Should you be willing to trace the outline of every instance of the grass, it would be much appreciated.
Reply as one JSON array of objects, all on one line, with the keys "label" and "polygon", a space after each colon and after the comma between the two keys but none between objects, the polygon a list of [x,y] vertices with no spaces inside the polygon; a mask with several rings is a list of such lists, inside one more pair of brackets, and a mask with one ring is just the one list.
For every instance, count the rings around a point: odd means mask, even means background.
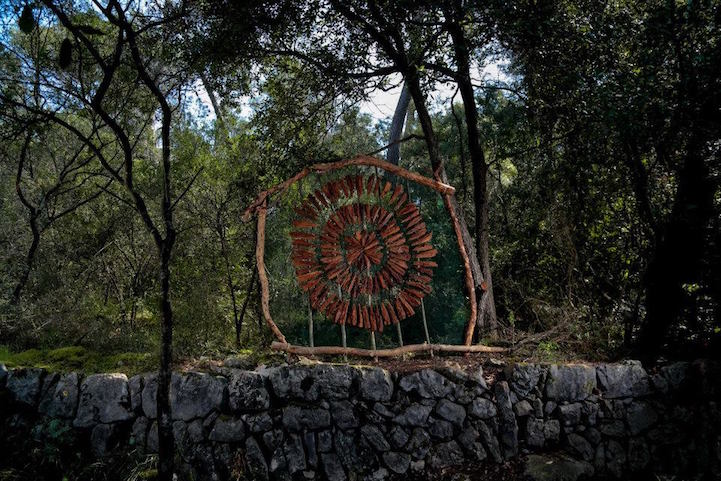
[{"label": "grass", "polygon": [[70,346],[53,349],[31,349],[19,352],[13,352],[6,346],[0,346],[0,362],[9,367],[39,367],[56,372],[82,371],[87,374],[109,372],[120,372],[131,376],[143,372],[156,370],[159,363],[155,354],[131,352],[109,353],[91,350],[78,346]]}]

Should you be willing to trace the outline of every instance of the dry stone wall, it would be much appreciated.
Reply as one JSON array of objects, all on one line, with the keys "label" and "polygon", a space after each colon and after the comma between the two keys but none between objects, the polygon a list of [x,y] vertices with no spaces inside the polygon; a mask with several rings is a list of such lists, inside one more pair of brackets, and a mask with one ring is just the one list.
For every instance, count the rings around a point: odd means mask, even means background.
[{"label": "dry stone wall", "polygon": [[[721,475],[721,414],[719,410],[719,366],[705,361],[670,364],[649,374],[637,361],[617,364],[585,365],[515,364],[496,374],[491,385],[480,370],[471,373],[445,367],[395,375],[379,368],[327,364],[282,366],[251,371],[223,368],[216,373],[174,373],[171,388],[173,423],[182,477],[189,479],[285,479],[370,480],[400,479],[411,474],[436,473],[453,466],[474,463],[502,463],[512,458],[546,452],[565,452],[577,476],[623,479],[643,474],[676,474],[715,479]],[[131,447],[137,453],[157,452],[156,377],[152,374],[128,378],[121,374],[57,374],[38,369],[6,369],[0,365],[0,429],[4,438],[25,431],[42,440],[48,421],[67,427],[97,458]]]}]

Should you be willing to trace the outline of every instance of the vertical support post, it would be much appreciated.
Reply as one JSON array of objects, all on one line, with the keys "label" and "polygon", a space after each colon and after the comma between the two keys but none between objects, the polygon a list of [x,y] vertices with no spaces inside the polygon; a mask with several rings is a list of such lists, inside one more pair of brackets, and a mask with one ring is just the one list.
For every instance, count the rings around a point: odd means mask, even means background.
[{"label": "vertical support post", "polygon": [[396,322],[396,328],[400,347],[403,347],[404,343],[403,342],[402,331],[400,323],[400,320],[397,324]]},{"label": "vertical support post", "polygon": [[310,347],[314,347],[314,328],[312,308],[309,298],[308,307],[308,319],[309,339],[309,343]]},{"label": "vertical support post", "polygon": [[[341,324],[341,333],[342,347],[345,348],[347,347],[346,332],[345,324]],[[344,361],[347,362],[347,354],[344,353],[343,358],[344,356]]]},{"label": "vertical support post", "polygon": [[[421,299],[421,308],[422,320],[424,331],[426,343],[430,345],[429,331],[428,331],[426,315],[424,305],[423,299]],[[433,352],[432,350],[430,351],[431,357],[433,357]]]},{"label": "vertical support post", "polygon": [[[309,345],[312,349],[314,346],[314,324],[312,308],[310,297],[311,296],[307,296],[308,304],[308,325],[309,341]],[[302,178],[298,183],[298,190],[300,198],[303,199],[304,195],[303,184]]]},{"label": "vertical support post", "polygon": [[[341,329],[341,335],[342,347],[345,348],[347,347],[347,342],[346,331],[345,320],[342,321],[344,322],[340,325]],[[342,294],[341,289],[339,284],[337,287],[339,300],[340,299],[342,299]],[[345,362],[347,362],[347,354],[344,353],[343,357]]]},{"label": "vertical support post", "polygon": [[[376,350],[376,344],[375,331],[371,330],[371,340],[370,338],[371,344],[371,350],[375,352]],[[369,310],[370,311],[372,303],[372,300],[370,292],[367,296],[367,303]],[[367,275],[370,280],[371,276],[370,266],[367,270]],[[377,362],[378,359],[377,356],[374,356],[374,360]]]}]

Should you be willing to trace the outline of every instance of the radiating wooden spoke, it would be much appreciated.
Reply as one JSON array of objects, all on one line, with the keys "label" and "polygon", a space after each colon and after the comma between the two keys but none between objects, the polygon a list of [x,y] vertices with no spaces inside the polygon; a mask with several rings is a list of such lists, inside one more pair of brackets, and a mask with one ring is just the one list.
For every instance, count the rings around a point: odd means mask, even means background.
[{"label": "radiating wooden spoke", "polygon": [[398,322],[413,315],[422,298],[431,291],[430,283],[437,252],[431,243],[432,235],[428,230],[416,205],[410,201],[403,187],[373,176],[350,175],[339,180],[331,181],[307,196],[302,205],[294,210],[297,215],[291,234],[293,248],[292,259],[299,284],[308,294],[313,309],[322,312],[335,323],[346,324],[374,331],[382,331],[384,326]]}]

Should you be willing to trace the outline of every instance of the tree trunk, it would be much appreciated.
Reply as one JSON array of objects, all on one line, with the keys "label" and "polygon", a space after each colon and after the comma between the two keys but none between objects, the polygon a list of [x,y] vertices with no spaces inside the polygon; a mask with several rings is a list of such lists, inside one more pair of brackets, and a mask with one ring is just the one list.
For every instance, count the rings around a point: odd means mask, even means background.
[{"label": "tree trunk", "polygon": [[394,114],[390,128],[388,143],[390,146],[387,155],[387,161],[395,165],[399,165],[400,157],[400,144],[398,142],[401,137],[405,123],[408,109],[410,102],[410,95],[406,83],[404,82]]},{"label": "tree trunk", "polygon": [[222,111],[214,92],[211,87],[210,83],[205,74],[201,74],[200,78],[204,88],[205,89],[211,103],[212,108],[218,122],[222,127],[224,124]]},{"label": "tree trunk", "polygon": [[655,250],[646,274],[646,301],[647,315],[639,337],[640,352],[647,361],[652,361],[661,352],[671,326],[678,321],[683,310],[685,294],[683,284],[697,282],[701,271],[700,267],[704,259],[708,225],[714,213],[713,204],[714,187],[704,158],[705,144],[698,139],[689,139],[688,150],[684,164],[678,173],[678,184],[676,197],[669,220],[660,230],[655,245]]},{"label": "tree trunk", "polygon": [[232,276],[226,237],[225,232],[225,227],[219,215],[218,218],[218,231],[221,243],[221,253],[224,259],[226,274],[226,282],[230,295],[232,304],[234,325],[235,326],[236,342],[237,346],[240,346],[240,340],[242,321],[239,322],[239,315],[233,280]]},{"label": "tree trunk", "polygon": [[173,318],[170,297],[170,262],[172,250],[176,239],[176,232],[173,221],[173,209],[171,197],[170,169],[170,131],[171,111],[166,101],[162,98],[161,105],[163,113],[161,130],[162,146],[163,181],[163,197],[161,203],[161,209],[165,230],[165,237],[159,245],[161,276],[161,349],[160,371],[158,382],[157,409],[159,424],[159,481],[172,481],[174,469],[174,457],[175,447],[172,423],[170,400],[170,387],[172,372],[172,344]]},{"label": "tree trunk", "polygon": [[161,325],[161,352],[160,367],[158,379],[157,404],[159,447],[159,478],[163,481],[171,481],[174,469],[174,442],[172,420],[170,408],[170,387],[172,375],[172,344],[173,322],[172,309],[170,301],[170,255],[172,248],[172,242],[165,241],[159,247],[159,253],[161,261],[160,271],[161,297],[160,303]]},{"label": "tree trunk", "polygon": [[[236,344],[240,347],[240,336],[244,319],[245,314],[250,300],[253,296],[253,292],[254,288],[257,278],[257,269],[253,265],[251,279],[246,292],[246,297],[243,302],[243,303],[237,323],[236,328]],[[252,263],[252,256],[251,261]]]},{"label": "tree trunk", "polygon": [[466,175],[467,171],[466,164],[466,156],[464,146],[464,140],[462,122],[460,118],[457,114],[454,105],[455,95],[451,101],[451,112],[454,118],[459,138],[458,142],[460,169],[461,186],[460,193],[461,201],[464,205],[467,200],[467,184]]},{"label": "tree trunk", "polygon": [[486,328],[494,339],[497,335],[497,321],[490,266],[488,194],[487,185],[488,170],[481,142],[477,119],[477,107],[470,74],[470,56],[460,20],[449,23],[449,30],[453,43],[457,68],[457,82],[463,102],[469,153],[472,169],[475,218],[475,246],[481,271],[481,276],[475,279],[478,303],[478,317],[479,335]]},{"label": "tree trunk", "polygon": [[12,305],[18,304],[23,290],[29,278],[40,239],[41,232],[37,221],[40,214],[39,210],[31,204],[24,194],[21,186],[23,172],[32,136],[32,130],[27,129],[25,139],[20,154],[15,182],[15,187],[17,195],[22,204],[29,210],[29,221],[32,234],[32,241],[26,257],[26,262],[23,271],[13,292],[11,300]]},{"label": "tree trunk", "polygon": [[27,283],[33,266],[36,252],[39,245],[40,237],[40,232],[37,225],[37,218],[35,212],[31,212],[30,217],[30,223],[32,234],[32,241],[26,257],[26,262],[19,280],[18,281],[12,295],[11,303],[14,305],[18,304],[23,290]]}]

